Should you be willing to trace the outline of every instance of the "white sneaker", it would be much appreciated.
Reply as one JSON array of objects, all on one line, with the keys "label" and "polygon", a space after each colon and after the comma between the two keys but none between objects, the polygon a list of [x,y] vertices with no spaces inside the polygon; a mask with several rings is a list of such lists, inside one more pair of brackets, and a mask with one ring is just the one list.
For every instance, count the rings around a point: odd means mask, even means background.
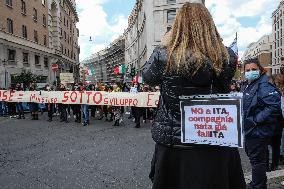
[{"label": "white sneaker", "polygon": [[143,123],[146,123],[146,120],[143,120]]},{"label": "white sneaker", "polygon": [[284,181],[283,182],[282,180],[281,185],[284,186]]},{"label": "white sneaker", "polygon": [[135,122],[135,118],[131,121]]},{"label": "white sneaker", "polygon": [[70,114],[69,116],[68,114],[68,118],[71,118]]}]

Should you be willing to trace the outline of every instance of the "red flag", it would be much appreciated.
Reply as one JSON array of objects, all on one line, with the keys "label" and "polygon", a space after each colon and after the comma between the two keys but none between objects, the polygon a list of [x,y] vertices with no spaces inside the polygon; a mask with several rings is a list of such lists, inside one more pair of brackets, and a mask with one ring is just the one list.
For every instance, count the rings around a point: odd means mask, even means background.
[{"label": "red flag", "polygon": [[115,74],[119,74],[119,67],[117,66],[115,66],[114,71]]}]

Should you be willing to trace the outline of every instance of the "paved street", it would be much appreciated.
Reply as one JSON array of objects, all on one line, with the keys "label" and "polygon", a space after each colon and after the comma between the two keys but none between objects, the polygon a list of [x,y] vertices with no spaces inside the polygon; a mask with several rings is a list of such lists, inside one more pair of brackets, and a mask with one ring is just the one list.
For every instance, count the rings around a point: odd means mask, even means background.
[{"label": "paved street", "polygon": [[[151,157],[154,149],[154,143],[151,138],[150,129],[150,124],[144,125],[139,129],[132,128],[135,125],[128,120],[125,126],[117,127],[111,127],[112,123],[92,120],[91,126],[86,127],[73,123],[72,118],[68,124],[55,121],[50,123],[46,122],[46,118],[44,115],[39,121],[21,120],[6,118],[0,118],[0,189],[7,189],[29,188],[34,189],[54,189],[61,188],[72,189],[87,188],[102,189],[106,188],[117,189],[146,189],[151,188],[151,184],[148,178]],[[241,154],[243,161],[243,165],[245,172],[249,171],[248,161],[242,149]]]}]

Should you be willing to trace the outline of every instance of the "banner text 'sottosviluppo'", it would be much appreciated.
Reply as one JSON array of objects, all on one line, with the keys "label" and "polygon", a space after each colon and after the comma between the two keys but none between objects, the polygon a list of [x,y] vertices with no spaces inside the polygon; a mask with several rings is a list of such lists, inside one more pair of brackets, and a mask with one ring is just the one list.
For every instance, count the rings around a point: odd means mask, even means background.
[{"label": "banner text 'sottosviluppo'", "polygon": [[157,107],[160,93],[158,92],[142,92],[135,94],[128,93],[122,92],[111,92],[111,93],[100,91],[39,91],[20,91],[4,90],[0,90],[0,101],[13,102],[24,102],[47,103],[51,103],[74,104],[79,104],[100,105],[123,106],[149,107]]}]

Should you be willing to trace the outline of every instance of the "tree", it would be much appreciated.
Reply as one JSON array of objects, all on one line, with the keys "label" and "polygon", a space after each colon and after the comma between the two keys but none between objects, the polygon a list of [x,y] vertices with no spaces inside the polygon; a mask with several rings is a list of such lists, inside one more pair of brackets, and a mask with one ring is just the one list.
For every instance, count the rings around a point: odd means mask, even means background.
[{"label": "tree", "polygon": [[43,77],[39,75],[36,75],[30,72],[31,71],[26,72],[24,69],[19,75],[15,75],[13,76],[12,81],[14,84],[19,83],[23,83],[24,86],[27,87],[32,83],[38,83],[42,81]]}]

